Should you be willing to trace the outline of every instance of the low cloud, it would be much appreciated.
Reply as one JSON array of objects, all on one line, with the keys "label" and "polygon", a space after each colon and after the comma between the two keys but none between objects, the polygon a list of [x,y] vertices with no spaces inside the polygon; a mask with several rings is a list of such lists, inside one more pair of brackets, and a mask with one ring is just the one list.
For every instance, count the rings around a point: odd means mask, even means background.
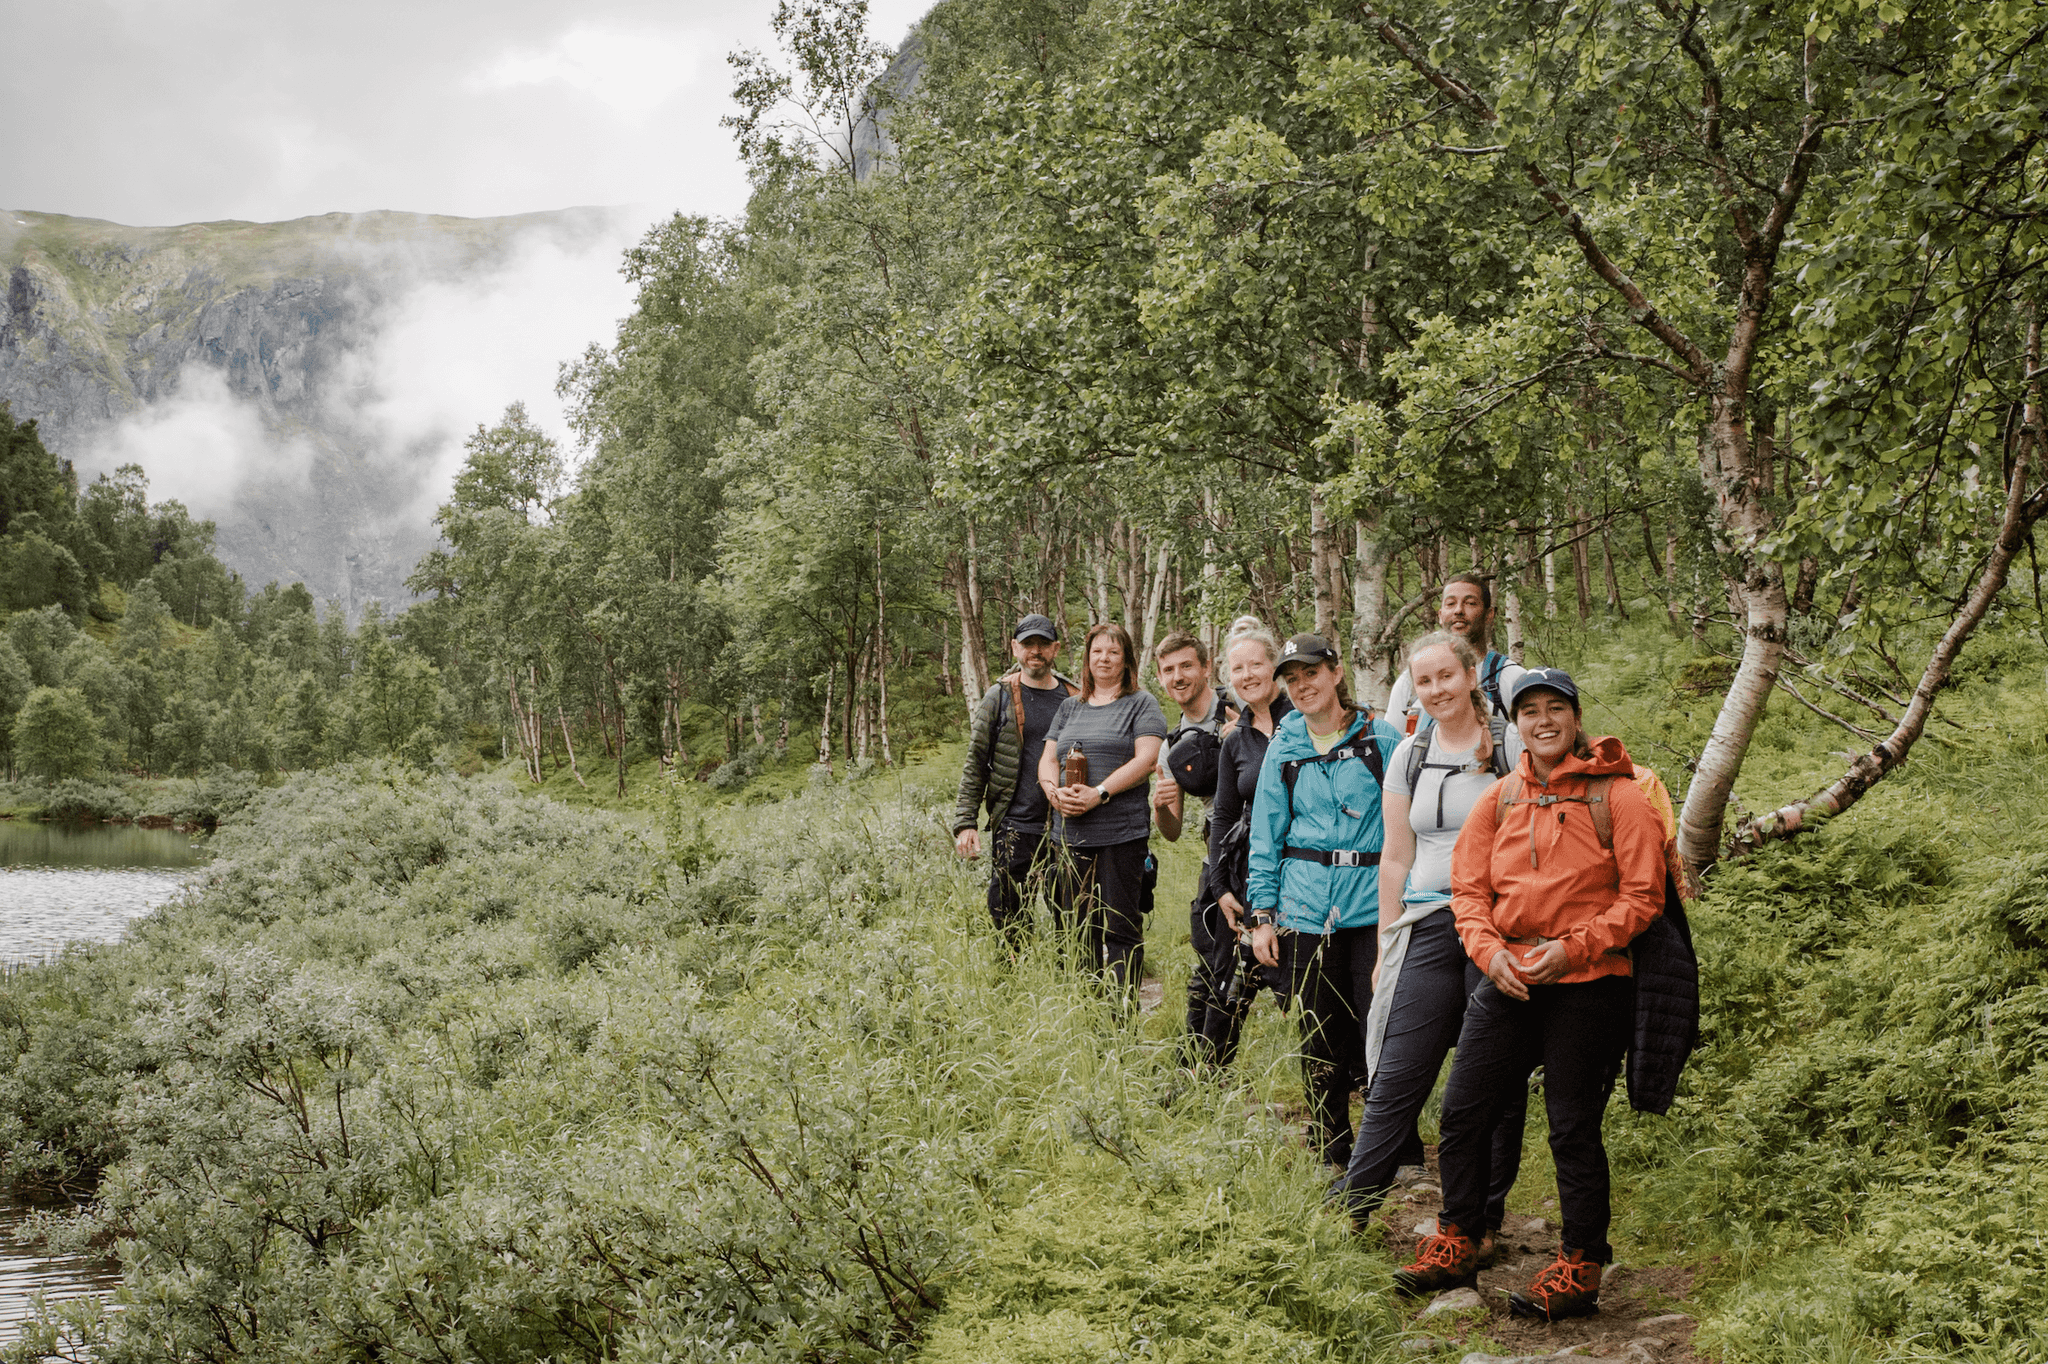
[{"label": "low cloud", "polygon": [[317,454],[312,440],[280,429],[255,404],[233,394],[220,370],[195,362],[181,368],[171,395],[143,409],[99,436],[81,462],[89,472],[109,472],[124,464],[140,465],[148,476],[152,500],[177,499],[197,516],[218,518],[229,513],[252,483],[284,493],[304,491]]},{"label": "low cloud", "polygon": [[328,398],[338,420],[370,433],[372,446],[415,481],[418,495],[409,511],[424,521],[447,495],[463,459],[462,444],[479,424],[494,424],[509,403],[523,401],[532,420],[570,450],[574,447],[564,403],[554,393],[561,366],[594,343],[609,345],[633,302],[632,289],[619,273],[620,253],[643,230],[636,220],[621,214],[594,240],[570,244],[535,233],[520,240],[502,265],[466,277],[420,283],[384,312],[373,341],[357,350],[354,382],[340,385]]},{"label": "low cloud", "polygon": [[464,441],[480,425],[495,424],[509,403],[522,402],[533,420],[573,454],[574,438],[556,388],[561,366],[594,344],[609,345],[634,300],[619,270],[622,251],[646,229],[638,214],[592,212],[555,218],[524,231],[483,261],[459,268],[451,264],[450,239],[434,237],[337,254],[336,279],[359,279],[375,302],[314,372],[284,374],[275,395],[254,396],[231,387],[226,371],[202,360],[185,365],[171,393],[102,430],[80,454],[87,476],[131,463],[145,469],[154,499],[175,498],[219,525],[222,556],[252,582],[302,579],[320,596],[342,598],[353,612],[371,597],[400,600],[406,575],[435,538],[432,517],[462,466]]}]

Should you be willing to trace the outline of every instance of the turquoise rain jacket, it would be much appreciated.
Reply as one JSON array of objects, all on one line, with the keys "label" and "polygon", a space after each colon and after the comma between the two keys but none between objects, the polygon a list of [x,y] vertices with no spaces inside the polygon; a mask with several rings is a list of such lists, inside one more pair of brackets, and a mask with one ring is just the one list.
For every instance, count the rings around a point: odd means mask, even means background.
[{"label": "turquoise rain jacket", "polygon": [[[1252,813],[1247,902],[1251,909],[1276,909],[1281,928],[1317,934],[1378,923],[1378,866],[1340,867],[1281,856],[1283,847],[1379,853],[1384,837],[1379,783],[1362,757],[1306,763],[1298,769],[1290,824],[1282,764],[1318,756],[1308,734],[1305,716],[1298,711],[1285,717],[1277,728],[1261,767]],[[1402,736],[1387,723],[1364,712],[1335,747],[1370,741],[1378,746],[1383,772]]]}]

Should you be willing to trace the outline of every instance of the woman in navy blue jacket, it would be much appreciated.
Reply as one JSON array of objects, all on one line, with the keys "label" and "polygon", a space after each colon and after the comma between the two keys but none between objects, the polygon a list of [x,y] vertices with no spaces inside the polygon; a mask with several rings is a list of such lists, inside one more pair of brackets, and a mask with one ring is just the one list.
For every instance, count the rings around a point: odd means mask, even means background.
[{"label": "woman in navy blue jacket", "polygon": [[1262,764],[1252,816],[1248,885],[1255,953],[1263,964],[1283,967],[1299,1009],[1305,1089],[1311,1113],[1311,1141],[1324,1161],[1343,1168],[1351,1154],[1348,1093],[1364,1079],[1364,1025],[1369,1011],[1377,949],[1378,895],[1377,865],[1383,841],[1380,789],[1387,762],[1402,736],[1353,701],[1338,653],[1317,634],[1300,634],[1286,641],[1278,667],[1296,709],[1278,726]]}]

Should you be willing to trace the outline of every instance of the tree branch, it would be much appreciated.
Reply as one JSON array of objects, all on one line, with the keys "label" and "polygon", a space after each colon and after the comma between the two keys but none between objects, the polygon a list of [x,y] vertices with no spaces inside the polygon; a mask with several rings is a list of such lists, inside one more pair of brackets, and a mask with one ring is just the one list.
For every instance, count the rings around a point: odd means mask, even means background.
[{"label": "tree branch", "polygon": [[[2028,396],[2025,421],[2028,438],[2015,459],[2001,531],[1969,599],[1937,645],[1902,717],[1892,733],[1851,764],[1843,776],[1815,795],[1747,821],[1736,829],[1727,856],[1743,856],[1768,842],[1787,839],[1848,809],[1904,760],[1924,730],[1937,693],[1948,683],[1953,662],[2005,584],[2013,559],[2048,506],[2048,486],[2030,497],[2025,490],[2029,467],[2044,443],[2041,383],[2036,376]],[[2026,353],[2028,371],[2038,374],[2041,367],[2041,324],[2037,306],[2027,328]]]},{"label": "tree branch", "polygon": [[[1660,314],[1633,279],[1604,252],[1576,207],[1540,167],[1525,159],[1523,169],[1534,188],[1579,247],[1590,268],[1622,297],[1634,322],[1658,338],[1684,362],[1689,381],[1704,387],[1713,382],[1713,367],[1700,347]],[[1471,87],[1435,67],[1411,41],[1368,4],[1357,7],[1364,20],[1423,79],[1487,124],[1498,124],[1498,114]]]}]

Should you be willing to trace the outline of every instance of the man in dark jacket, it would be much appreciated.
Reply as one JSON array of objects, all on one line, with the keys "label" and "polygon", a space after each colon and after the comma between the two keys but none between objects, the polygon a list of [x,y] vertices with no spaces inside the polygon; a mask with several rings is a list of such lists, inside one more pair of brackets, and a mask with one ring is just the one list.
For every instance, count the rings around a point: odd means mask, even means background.
[{"label": "man in dark jacket", "polygon": [[[960,783],[953,825],[958,855],[969,860],[980,856],[981,840],[977,826],[984,814],[991,837],[991,871],[988,899],[992,919],[1014,950],[1020,946],[1028,917],[1024,908],[1027,896],[1035,895],[1049,865],[1048,802],[1035,777],[1037,763],[1058,708],[1079,688],[1054,669],[1060,642],[1056,625],[1044,615],[1030,613],[1018,621],[1010,646],[1017,666],[991,686],[973,710],[969,748]],[[1020,771],[1033,775],[1020,781]]]}]

